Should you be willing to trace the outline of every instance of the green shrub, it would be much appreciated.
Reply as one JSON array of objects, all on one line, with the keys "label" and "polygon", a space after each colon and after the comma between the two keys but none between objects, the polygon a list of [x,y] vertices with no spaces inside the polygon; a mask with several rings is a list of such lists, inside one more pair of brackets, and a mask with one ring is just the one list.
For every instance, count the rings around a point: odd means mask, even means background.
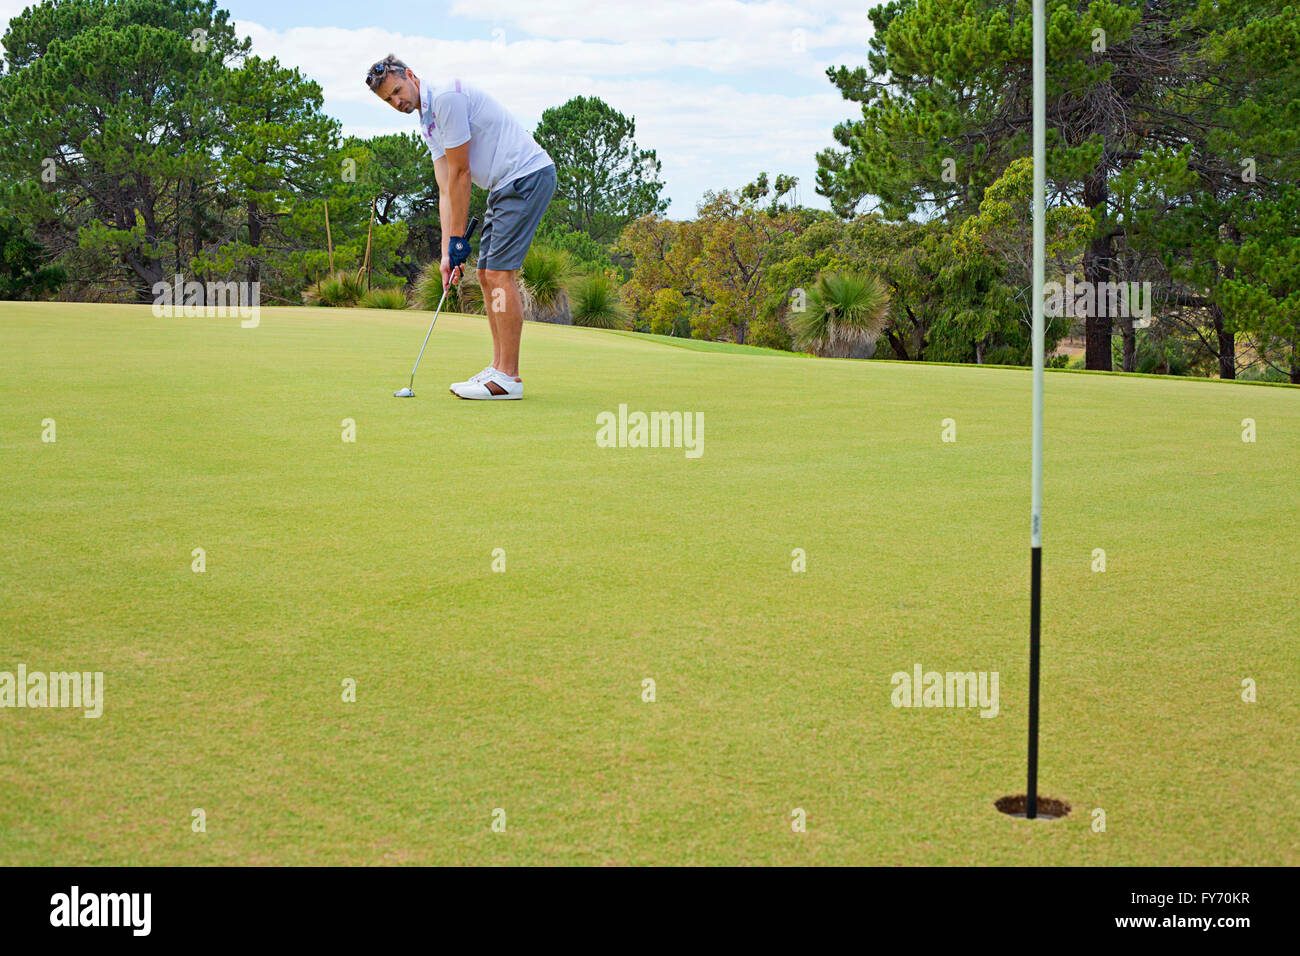
[{"label": "green shrub", "polygon": [[[1136,330],[1135,371],[1139,373],[1182,376],[1198,374],[1192,367],[1192,349],[1188,341],[1179,335],[1167,333],[1160,325],[1153,328]],[[1116,333],[1112,339],[1112,368],[1117,371],[1123,370],[1123,337]]]},{"label": "green shrub", "polygon": [[601,269],[609,269],[613,265],[606,248],[591,238],[586,232],[572,229],[567,224],[544,220],[537,232],[537,240],[552,248],[567,252],[578,263],[594,266]]},{"label": "green shrub", "polygon": [[591,328],[624,329],[630,326],[630,317],[626,309],[619,300],[617,285],[611,276],[602,272],[595,272],[577,280],[573,285],[571,306],[574,324]]},{"label": "green shrub", "polygon": [[434,260],[421,269],[411,287],[411,298],[413,307],[425,310],[432,310],[436,308],[442,293],[441,277],[439,262]]},{"label": "green shrub", "polygon": [[520,273],[521,291],[526,287],[533,306],[524,313],[530,317],[544,321],[555,321],[558,316],[563,324],[568,324],[569,313],[566,289],[573,276],[574,267],[571,256],[563,250],[540,243],[534,243],[527,254]]},{"label": "green shrub", "polygon": [[[484,314],[482,290],[478,282],[476,269],[467,269],[447,297],[445,310],[471,314]],[[436,310],[443,293],[439,260],[433,260],[422,269],[412,286],[411,295],[413,308],[431,311]]]},{"label": "green shrub", "polygon": [[407,305],[406,294],[402,289],[394,287],[393,288],[373,289],[364,294],[360,304],[362,308],[377,309],[405,309]]},{"label": "green shrub", "polygon": [[338,271],[312,284],[301,294],[306,305],[333,307],[356,307],[365,293],[364,283],[357,275],[342,271]]},{"label": "green shrub", "polygon": [[793,340],[790,330],[777,316],[758,318],[749,324],[748,331],[747,344],[788,351],[792,350]]},{"label": "green shrub", "polygon": [[845,357],[871,343],[881,334],[888,319],[890,300],[888,289],[876,276],[864,273],[843,272],[821,274],[808,292],[804,310],[791,313],[794,342],[799,348],[822,356]]},{"label": "green shrub", "polygon": [[67,271],[60,265],[45,265],[46,250],[26,233],[14,217],[0,214],[0,300],[39,299],[57,292],[67,280]]},{"label": "green shrub", "polygon": [[1253,381],[1286,383],[1290,381],[1289,376],[1280,370],[1271,366],[1258,365],[1247,368],[1237,373],[1236,379],[1240,381]]},{"label": "green shrub", "polygon": [[649,320],[649,329],[650,333],[689,338],[691,335],[690,306],[681,292],[677,289],[665,288],[656,291],[650,304],[646,310]]},{"label": "green shrub", "polygon": [[1008,344],[999,344],[989,348],[984,352],[982,364],[989,365],[998,365],[1021,366],[1032,364],[1032,356],[1027,358],[1018,347]]}]

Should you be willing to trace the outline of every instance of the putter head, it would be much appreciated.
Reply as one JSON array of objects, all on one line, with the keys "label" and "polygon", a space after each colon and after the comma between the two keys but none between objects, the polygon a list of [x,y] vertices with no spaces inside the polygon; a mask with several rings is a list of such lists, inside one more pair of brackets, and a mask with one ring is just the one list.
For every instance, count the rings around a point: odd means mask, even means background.
[{"label": "putter head", "polygon": [[394,397],[405,397],[407,398],[415,396],[411,388],[407,387],[394,392]]}]

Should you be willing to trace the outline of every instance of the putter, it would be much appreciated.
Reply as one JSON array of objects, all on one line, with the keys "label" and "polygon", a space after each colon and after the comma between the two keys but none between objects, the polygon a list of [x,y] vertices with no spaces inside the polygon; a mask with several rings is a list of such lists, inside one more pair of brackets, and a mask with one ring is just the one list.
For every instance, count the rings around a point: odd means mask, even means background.
[{"label": "putter", "polygon": [[[452,268],[461,270],[461,275],[450,279],[442,295],[412,370],[408,386],[394,392],[394,397],[414,398],[413,385],[414,378],[424,351],[434,326],[450,289],[457,279],[463,277],[463,270],[464,262]],[[479,223],[478,217],[472,217],[469,223],[464,237],[467,242],[471,239]]]}]

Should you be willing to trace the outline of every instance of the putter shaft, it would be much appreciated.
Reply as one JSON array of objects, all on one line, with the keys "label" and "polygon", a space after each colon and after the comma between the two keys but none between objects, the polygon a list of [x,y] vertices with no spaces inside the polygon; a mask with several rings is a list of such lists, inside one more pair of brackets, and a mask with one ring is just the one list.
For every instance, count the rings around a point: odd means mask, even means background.
[{"label": "putter shaft", "polygon": [[[463,262],[453,268],[447,284],[444,290],[412,370],[408,385],[408,391],[413,391],[414,378],[435,324],[451,287],[463,277],[465,263]],[[476,216],[471,218],[468,224],[464,238],[468,242],[473,236],[479,224],[479,220]]]},{"label": "putter shaft", "polygon": [[445,288],[430,325],[412,370],[408,387],[409,389],[413,390],[413,381],[424,351],[447,295],[453,283],[449,282]]}]

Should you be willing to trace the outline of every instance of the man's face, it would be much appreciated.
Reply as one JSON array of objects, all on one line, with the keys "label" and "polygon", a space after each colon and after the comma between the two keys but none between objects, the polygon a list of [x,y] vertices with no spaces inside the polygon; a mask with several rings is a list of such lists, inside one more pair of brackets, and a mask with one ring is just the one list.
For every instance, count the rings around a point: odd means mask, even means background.
[{"label": "man's face", "polygon": [[419,105],[419,96],[417,86],[413,74],[408,70],[403,73],[391,73],[386,76],[384,81],[375,91],[378,96],[399,111],[408,114],[416,110]]}]

